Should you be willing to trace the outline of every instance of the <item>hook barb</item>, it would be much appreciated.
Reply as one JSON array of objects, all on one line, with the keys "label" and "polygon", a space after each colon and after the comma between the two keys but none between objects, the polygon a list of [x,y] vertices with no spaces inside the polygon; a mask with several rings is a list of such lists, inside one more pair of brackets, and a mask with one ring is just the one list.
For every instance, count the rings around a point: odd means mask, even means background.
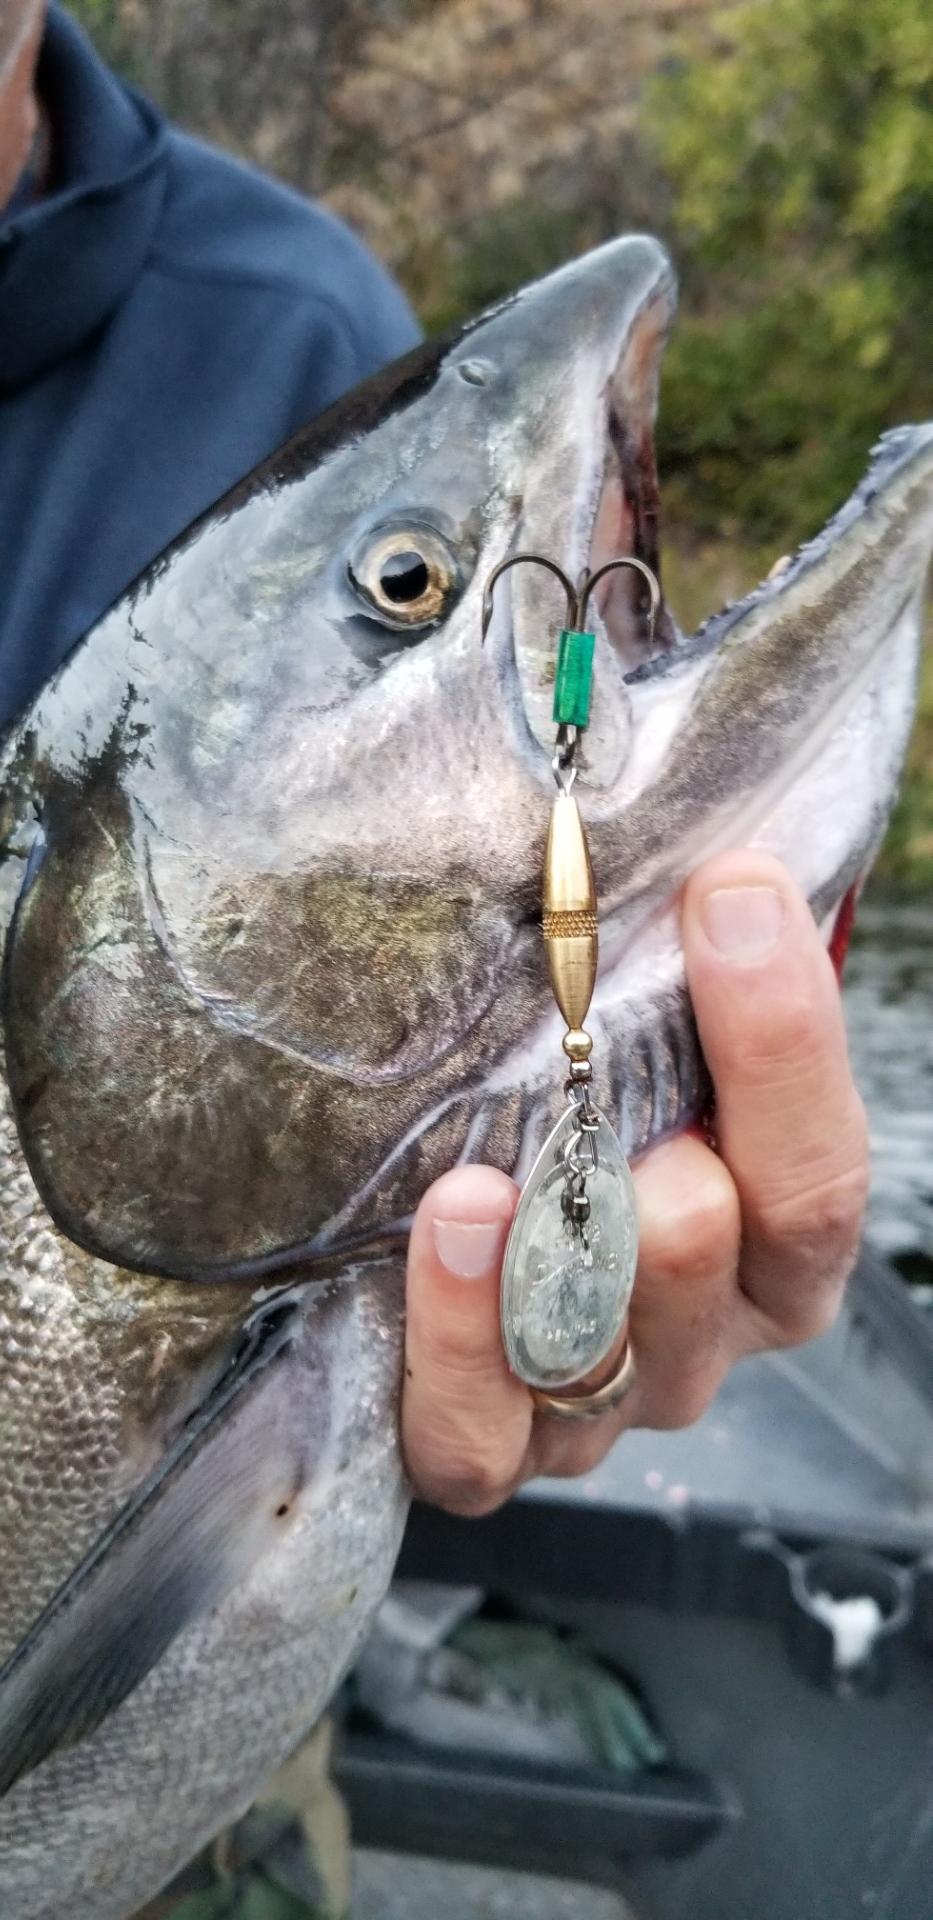
[{"label": "hook barb", "polygon": [[594,589],[602,579],[612,571],[627,568],[635,570],[643,577],[649,588],[650,602],[648,619],[649,641],[653,643],[657,616],[661,603],[661,590],[656,576],[646,564],[633,556],[618,556],[604,563],[591,574],[584,574],[579,590],[579,604],[580,626],[584,625],[588,603]]}]

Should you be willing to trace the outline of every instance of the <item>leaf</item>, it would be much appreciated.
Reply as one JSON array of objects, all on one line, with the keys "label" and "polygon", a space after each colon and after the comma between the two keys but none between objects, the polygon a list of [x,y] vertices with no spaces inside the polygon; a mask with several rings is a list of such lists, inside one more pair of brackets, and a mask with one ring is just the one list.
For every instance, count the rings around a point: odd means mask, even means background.
[{"label": "leaf", "polygon": [[230,1901],[230,1890],[219,1884],[195,1894],[184,1897],[177,1907],[172,1908],[167,1920],[229,1920],[232,1912]]},{"label": "leaf", "polygon": [[241,1908],[235,1910],[233,1920],[324,1920],[323,1916],[315,1915],[311,1908],[283,1889],[275,1886],[266,1880],[251,1876],[245,1892]]},{"label": "leaf", "polygon": [[566,1718],[574,1723],[596,1762],[624,1772],[664,1764],[666,1749],[627,1683],[580,1644],[564,1638],[549,1627],[527,1622],[505,1622],[476,1618],[463,1623],[451,1637],[450,1646],[475,1663],[478,1675],[491,1687],[511,1696],[519,1707],[535,1716]]},{"label": "leaf", "polygon": [[322,1915],[286,1891],[273,1885],[259,1872],[249,1871],[232,1881],[223,1881],[202,1892],[185,1897],[170,1913],[167,1920],[327,1920]]}]

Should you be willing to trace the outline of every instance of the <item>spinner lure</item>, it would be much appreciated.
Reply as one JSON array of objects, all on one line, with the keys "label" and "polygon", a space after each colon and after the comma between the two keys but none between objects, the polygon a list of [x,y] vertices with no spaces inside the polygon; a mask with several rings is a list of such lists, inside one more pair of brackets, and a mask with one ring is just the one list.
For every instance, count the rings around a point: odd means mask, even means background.
[{"label": "spinner lure", "polygon": [[584,825],[573,793],[578,745],[590,717],[595,635],[586,629],[587,608],[594,589],[607,573],[625,567],[642,575],[650,593],[649,632],[653,632],[661,595],[655,576],[639,559],[621,556],[584,575],[576,590],[556,562],[532,553],[518,553],[503,561],[490,575],[483,597],[483,634],[489,628],[497,579],[510,567],[530,563],[544,566],[560,580],[567,598],[567,621],[558,642],[553,713],[556,731],[552,768],[558,791],[551,813],[543,875],[542,927],[552,990],[567,1028],[562,1044],[568,1063],[566,1109],[544,1143],[523,1189],[505,1250],[501,1300],[502,1335],[510,1368],[530,1388],[538,1408],[552,1416],[572,1419],[600,1414],[621,1400],[634,1379],[634,1358],[628,1340],[620,1354],[637,1263],[637,1223],[632,1175],[615,1131],[593,1098],[592,1038],[585,1026],[596,981],[598,953],[597,893]]}]

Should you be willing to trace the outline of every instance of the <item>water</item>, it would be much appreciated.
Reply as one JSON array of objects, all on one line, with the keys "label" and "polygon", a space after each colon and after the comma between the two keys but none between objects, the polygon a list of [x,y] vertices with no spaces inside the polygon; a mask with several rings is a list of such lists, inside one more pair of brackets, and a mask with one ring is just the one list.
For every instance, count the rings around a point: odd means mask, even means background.
[{"label": "water", "polygon": [[844,999],[854,1070],[869,1113],[873,1172],[868,1227],[871,1241],[912,1279],[933,1282],[933,908],[922,903],[899,905],[876,899],[865,902],[859,912],[856,937],[847,964]]}]

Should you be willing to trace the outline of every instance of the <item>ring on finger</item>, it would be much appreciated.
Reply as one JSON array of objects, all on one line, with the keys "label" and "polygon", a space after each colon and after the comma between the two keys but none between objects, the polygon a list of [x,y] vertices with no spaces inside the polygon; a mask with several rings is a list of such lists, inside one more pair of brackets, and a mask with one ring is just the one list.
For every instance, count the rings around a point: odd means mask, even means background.
[{"label": "ring on finger", "polygon": [[615,1373],[600,1388],[563,1395],[551,1394],[536,1388],[529,1389],[536,1411],[554,1419],[571,1421],[595,1419],[617,1407],[629,1393],[635,1381],[637,1370],[631,1340],[628,1340]]}]

